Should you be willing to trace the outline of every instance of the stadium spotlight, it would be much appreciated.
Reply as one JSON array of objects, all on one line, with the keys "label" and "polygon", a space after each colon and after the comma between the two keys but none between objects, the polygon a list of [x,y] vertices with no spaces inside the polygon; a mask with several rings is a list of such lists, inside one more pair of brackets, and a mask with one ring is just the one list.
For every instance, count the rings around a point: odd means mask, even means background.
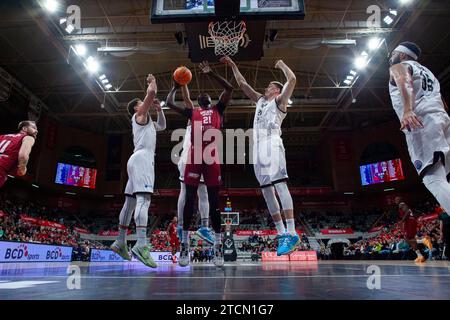
[{"label": "stadium spotlight", "polygon": [[411,1],[412,0],[399,0],[400,4],[409,4]]},{"label": "stadium spotlight", "polygon": [[289,106],[290,105],[294,104],[293,103],[293,102],[290,98],[288,101]]},{"label": "stadium spotlight", "polygon": [[354,76],[358,73],[357,72],[353,70],[350,70],[350,74]]},{"label": "stadium spotlight", "polygon": [[105,87],[106,90],[110,90],[112,87],[112,85],[110,84],[106,84]]},{"label": "stadium spotlight", "polygon": [[65,23],[67,20],[67,18],[61,18],[59,22],[61,25]]},{"label": "stadium spotlight", "polygon": [[354,78],[354,76],[352,75],[348,75],[346,79],[347,80],[353,80]]},{"label": "stadium spotlight", "polygon": [[56,11],[58,7],[58,4],[56,0],[46,0],[44,3],[44,8],[48,11],[52,13]]},{"label": "stadium spotlight", "polygon": [[161,101],[160,104],[161,107],[164,107],[166,103],[164,102],[166,101]]},{"label": "stadium spotlight", "polygon": [[86,61],[86,67],[87,69],[90,73],[94,73],[98,71],[100,67],[98,61],[91,56],[89,56]]},{"label": "stadium spotlight", "polygon": [[387,16],[382,20],[388,25],[392,24],[393,20],[394,21],[390,16]]},{"label": "stadium spotlight", "polygon": [[393,9],[389,9],[389,13],[392,15],[397,16],[398,12],[397,10]]},{"label": "stadium spotlight", "polygon": [[106,79],[106,75],[104,74],[103,74],[99,76],[99,79],[102,80]]},{"label": "stadium spotlight", "polygon": [[374,50],[378,49],[380,45],[381,41],[380,38],[374,37],[369,40],[368,45],[369,50],[373,51]]},{"label": "stadium spotlight", "polygon": [[109,82],[109,80],[105,78],[106,79],[102,79],[101,82],[104,84],[108,84]]},{"label": "stadium spotlight", "polygon": [[349,85],[353,82],[352,81],[348,79],[344,80],[344,82],[343,80],[344,84]]},{"label": "stadium spotlight", "polygon": [[355,63],[354,64],[357,69],[364,69],[367,65],[368,64],[367,57],[365,56],[360,56],[355,59]]},{"label": "stadium spotlight", "polygon": [[75,45],[75,51],[78,56],[85,56],[86,52],[87,54],[87,49],[85,45],[83,44],[79,44]]}]

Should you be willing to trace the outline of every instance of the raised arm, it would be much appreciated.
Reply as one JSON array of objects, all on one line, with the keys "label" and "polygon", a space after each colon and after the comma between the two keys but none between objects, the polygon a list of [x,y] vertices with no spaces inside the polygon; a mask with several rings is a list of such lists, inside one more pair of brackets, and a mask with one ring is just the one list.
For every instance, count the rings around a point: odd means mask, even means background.
[{"label": "raised arm", "polygon": [[404,109],[403,112],[403,116],[401,122],[401,126],[400,130],[406,129],[409,131],[419,128],[423,128],[423,124],[414,112],[414,100],[413,84],[412,73],[408,67],[410,66],[400,63],[393,65],[390,69],[390,73],[398,88],[402,99]]},{"label": "raised arm", "polygon": [[156,131],[162,131],[166,129],[166,120],[164,112],[158,99],[156,99],[153,101],[152,108],[156,110],[157,114],[157,120],[154,124]]},{"label": "raised arm", "polygon": [[287,109],[288,102],[295,88],[296,81],[296,77],[294,73],[282,60],[278,60],[275,65],[275,68],[281,69],[285,76],[287,81],[284,85],[280,95],[277,96],[276,100],[280,109],[286,113]]},{"label": "raised arm", "polygon": [[226,107],[231,99],[232,95],[233,87],[227,80],[213,71],[206,60],[199,65],[199,67],[202,72],[203,73],[208,75],[212,78],[224,88],[224,90],[220,96],[219,101],[222,106]]},{"label": "raised arm", "polygon": [[173,86],[166,99],[166,104],[169,108],[173,110],[179,114],[190,119],[192,112],[192,110],[176,104],[175,101],[175,95],[178,88],[181,86],[174,81],[173,82]]},{"label": "raised arm", "polygon": [[221,62],[228,65],[232,68],[233,74],[235,78],[237,83],[240,88],[248,98],[254,102],[257,102],[262,95],[254,90],[247,82],[240,72],[237,66],[231,58],[227,56],[220,58]]},{"label": "raised arm", "polygon": [[191,99],[190,98],[190,93],[188,88],[187,85],[183,85],[182,87],[181,85],[181,90],[183,99],[185,106],[185,107],[190,109],[194,108],[194,105]]},{"label": "raised arm", "polygon": [[148,122],[148,112],[153,103],[153,99],[154,100],[156,96],[157,90],[156,78],[151,74],[149,74],[147,78],[148,87],[147,88],[146,95],[143,101],[142,107],[137,110],[136,115],[136,119],[137,123],[142,124],[144,124]]},{"label": "raised arm", "polygon": [[27,170],[27,166],[32,148],[35,142],[34,138],[30,136],[27,136],[23,138],[20,150],[19,151],[18,158],[18,162],[17,175],[19,176],[23,176],[26,174]]}]

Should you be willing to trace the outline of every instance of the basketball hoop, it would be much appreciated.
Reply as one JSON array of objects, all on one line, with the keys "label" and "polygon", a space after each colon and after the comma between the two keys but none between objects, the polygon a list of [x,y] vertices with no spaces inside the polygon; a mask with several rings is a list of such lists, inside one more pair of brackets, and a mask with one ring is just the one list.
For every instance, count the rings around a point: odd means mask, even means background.
[{"label": "basketball hoop", "polygon": [[234,56],[238,51],[239,43],[243,36],[246,31],[246,25],[244,21],[218,21],[216,22],[210,22],[208,26],[208,31],[214,43],[215,49],[215,55],[220,56]]}]

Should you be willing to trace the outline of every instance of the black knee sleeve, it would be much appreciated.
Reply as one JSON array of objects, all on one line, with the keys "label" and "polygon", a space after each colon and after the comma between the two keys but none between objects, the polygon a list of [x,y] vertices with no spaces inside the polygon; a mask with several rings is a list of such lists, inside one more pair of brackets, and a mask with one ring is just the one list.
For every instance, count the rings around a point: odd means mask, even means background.
[{"label": "black knee sleeve", "polygon": [[220,233],[221,229],[221,219],[219,205],[219,188],[217,187],[209,187],[207,188],[208,192],[208,197],[210,210],[209,211],[211,223],[213,229],[216,233]]}]

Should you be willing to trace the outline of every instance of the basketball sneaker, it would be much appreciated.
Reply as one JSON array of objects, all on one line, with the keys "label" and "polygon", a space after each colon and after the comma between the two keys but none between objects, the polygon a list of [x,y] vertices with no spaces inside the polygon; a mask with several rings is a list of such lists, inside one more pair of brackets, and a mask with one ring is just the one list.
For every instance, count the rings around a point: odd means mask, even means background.
[{"label": "basketball sneaker", "polygon": [[293,235],[287,234],[285,234],[281,236],[278,236],[278,241],[277,256],[286,255],[291,253],[295,250],[296,246],[300,243],[300,239],[298,235],[297,234]]},{"label": "basketball sneaker", "polygon": [[196,233],[199,237],[207,242],[212,245],[213,245],[215,240],[215,236],[211,229],[206,227],[200,227],[197,231]]},{"label": "basketball sneaker", "polygon": [[213,262],[216,267],[222,267],[224,264],[224,258],[222,249],[219,247],[214,249],[214,255]]},{"label": "basketball sneaker", "polygon": [[135,257],[141,262],[145,265],[152,268],[156,268],[158,266],[157,265],[152,258],[150,254],[149,250],[147,246],[143,246],[141,247],[136,245],[132,248],[132,252]]},{"label": "basketball sneaker", "polygon": [[113,251],[125,260],[129,261],[133,260],[132,259],[128,252],[128,249],[125,243],[124,243],[117,240],[110,246],[110,249]]},{"label": "basketball sneaker", "polygon": [[180,255],[180,257],[178,261],[179,265],[179,266],[183,267],[188,266],[190,261],[189,246],[184,244],[181,244]]}]

